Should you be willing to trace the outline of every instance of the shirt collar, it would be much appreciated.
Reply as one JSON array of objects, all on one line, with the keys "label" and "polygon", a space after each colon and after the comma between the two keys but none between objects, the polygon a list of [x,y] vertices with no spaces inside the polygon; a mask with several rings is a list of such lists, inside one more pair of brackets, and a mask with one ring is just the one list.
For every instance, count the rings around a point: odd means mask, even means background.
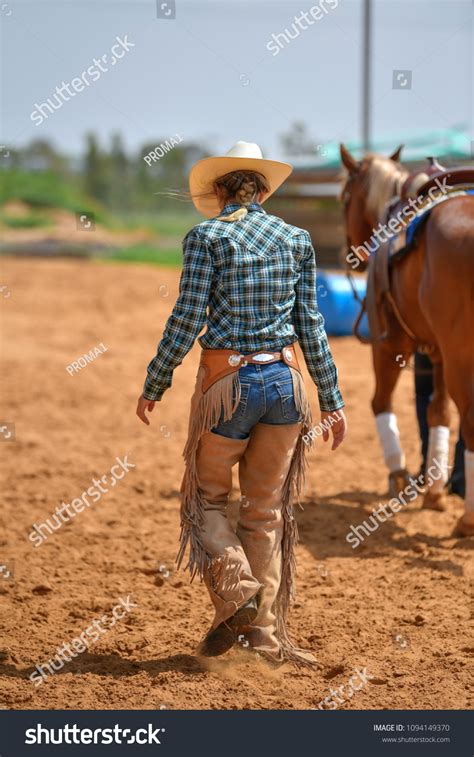
[{"label": "shirt collar", "polygon": [[[219,215],[227,215],[243,207],[237,203],[227,203]],[[267,213],[258,202],[253,202],[247,207],[248,212],[257,211],[255,212]]]}]

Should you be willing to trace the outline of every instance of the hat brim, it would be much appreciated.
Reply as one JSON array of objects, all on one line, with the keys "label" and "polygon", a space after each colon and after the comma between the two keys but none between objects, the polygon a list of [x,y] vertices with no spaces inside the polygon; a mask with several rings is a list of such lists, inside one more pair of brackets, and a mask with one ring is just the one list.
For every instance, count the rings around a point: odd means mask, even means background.
[{"label": "hat brim", "polygon": [[214,182],[219,178],[232,171],[241,170],[253,171],[264,175],[269,185],[269,191],[265,193],[261,201],[266,201],[283,183],[293,171],[293,167],[289,164],[281,162],[257,158],[251,158],[223,156],[205,158],[199,161],[192,167],[189,177],[189,185],[191,197],[197,210],[209,219],[220,214],[221,209],[214,191]]}]

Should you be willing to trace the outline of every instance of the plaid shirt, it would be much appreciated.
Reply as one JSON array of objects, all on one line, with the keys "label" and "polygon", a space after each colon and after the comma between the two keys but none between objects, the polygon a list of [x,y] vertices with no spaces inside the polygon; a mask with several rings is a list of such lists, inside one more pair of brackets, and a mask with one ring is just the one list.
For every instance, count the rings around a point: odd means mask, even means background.
[{"label": "plaid shirt", "polygon": [[[338,388],[337,372],[328,344],[323,318],[317,307],[315,254],[308,232],[288,224],[278,217],[267,214],[259,204],[252,203],[246,218],[241,221],[227,222],[211,219],[198,224],[188,233],[183,242],[183,265],[178,298],[167,323],[155,356],[149,365],[143,396],[150,400],[160,400],[165,390],[171,386],[173,370],[181,363],[205,325],[207,329],[198,341],[203,349],[232,349],[244,354],[262,350],[277,351],[298,339],[310,374],[317,387],[321,410],[333,411],[345,405]],[[222,215],[235,211],[240,205],[230,203],[224,208]]]}]

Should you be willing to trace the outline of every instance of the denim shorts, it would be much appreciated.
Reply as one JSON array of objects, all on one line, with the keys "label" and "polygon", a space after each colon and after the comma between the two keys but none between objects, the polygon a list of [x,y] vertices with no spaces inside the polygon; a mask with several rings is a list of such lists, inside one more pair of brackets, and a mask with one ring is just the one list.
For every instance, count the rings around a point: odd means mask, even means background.
[{"label": "denim shorts", "polygon": [[258,423],[264,423],[272,425],[293,424],[301,421],[302,417],[295,405],[293,384],[290,370],[283,360],[266,365],[249,364],[239,369],[239,375],[241,387],[241,396],[240,401],[231,419],[224,422],[221,415],[220,423],[212,429],[213,432],[230,438],[243,439],[248,437],[253,427]]}]

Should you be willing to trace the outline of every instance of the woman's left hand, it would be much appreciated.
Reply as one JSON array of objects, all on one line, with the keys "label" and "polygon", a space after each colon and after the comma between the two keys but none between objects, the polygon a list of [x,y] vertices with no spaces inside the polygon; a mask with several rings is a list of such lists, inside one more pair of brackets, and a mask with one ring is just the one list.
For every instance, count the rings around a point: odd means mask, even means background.
[{"label": "woman's left hand", "polygon": [[332,451],[336,450],[343,441],[347,433],[347,423],[343,409],[342,408],[333,412],[321,411],[321,420],[323,427],[323,438],[326,443],[329,438],[329,432],[326,423],[331,418],[330,427],[333,437],[333,441],[331,449]]},{"label": "woman's left hand", "polygon": [[136,412],[136,414],[146,425],[150,425],[150,422],[146,415],[146,411],[152,413],[155,403],[155,401],[148,400],[144,398],[143,394],[139,397]]}]

